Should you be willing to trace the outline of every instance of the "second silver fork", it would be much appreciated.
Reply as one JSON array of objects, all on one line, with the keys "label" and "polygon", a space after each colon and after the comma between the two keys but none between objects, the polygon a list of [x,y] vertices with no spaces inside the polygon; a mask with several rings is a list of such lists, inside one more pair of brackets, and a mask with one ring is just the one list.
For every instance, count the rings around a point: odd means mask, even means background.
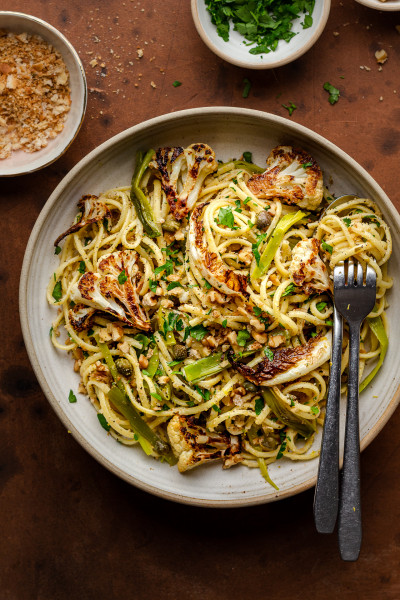
[{"label": "second silver fork", "polygon": [[[361,519],[359,456],[359,418],[358,401],[359,379],[359,343],[361,322],[372,311],[376,298],[376,275],[373,269],[367,265],[365,275],[361,264],[349,260],[347,264],[343,264],[334,268],[334,303],[336,309],[349,324],[349,363],[347,408],[344,455],[339,507],[339,544],[341,556],[344,560],[356,560],[359,554],[362,534]],[[325,532],[333,532],[338,506],[338,467],[340,374],[341,352],[341,319],[336,311],[334,317],[334,341],[332,353],[332,364],[327,405],[327,429],[324,433],[314,508],[315,519],[318,531]]]}]

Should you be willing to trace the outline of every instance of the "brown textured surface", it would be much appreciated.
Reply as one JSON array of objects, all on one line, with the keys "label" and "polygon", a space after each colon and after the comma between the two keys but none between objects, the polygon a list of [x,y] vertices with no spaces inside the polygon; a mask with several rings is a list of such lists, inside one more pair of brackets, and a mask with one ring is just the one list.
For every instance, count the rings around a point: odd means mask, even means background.
[{"label": "brown textured surface", "polygon": [[[0,181],[2,220],[0,280],[2,319],[0,478],[1,497],[0,600],[100,600],[113,598],[218,600],[257,598],[378,599],[400,599],[400,499],[399,410],[362,456],[362,487],[364,538],[361,556],[357,564],[343,564],[338,557],[336,536],[317,536],[312,516],[313,490],[271,505],[243,509],[211,510],[176,505],[148,495],[126,484],[101,467],[70,437],[51,410],[38,385],[28,361],[19,326],[17,303],[19,272],[29,233],[46,199],[63,176],[90,150],[116,133],[147,118],[179,109],[208,105],[230,105],[250,107],[288,116],[281,104],[292,100],[298,107],[291,117],[334,141],[369,170],[399,208],[398,186],[400,149],[400,37],[394,26],[400,23],[400,13],[378,13],[349,0],[334,0],[327,28],[315,47],[295,63],[270,72],[248,72],[229,65],[212,55],[199,38],[191,21],[189,0],[125,0],[52,2],[43,0],[13,0],[12,9],[35,14],[61,29],[81,54],[91,88],[86,119],[79,136],[64,157],[38,174]],[[341,100],[331,107],[321,85],[327,80],[341,88]],[[374,51],[383,46],[390,56],[380,73],[374,61]],[[89,63],[97,53],[107,66],[104,78]],[[253,84],[249,99],[242,99],[242,79],[247,75]],[[136,60],[136,46],[144,49],[143,59]],[[171,86],[175,79],[182,81],[182,87]],[[361,70],[359,65],[368,65],[372,71]]]}]

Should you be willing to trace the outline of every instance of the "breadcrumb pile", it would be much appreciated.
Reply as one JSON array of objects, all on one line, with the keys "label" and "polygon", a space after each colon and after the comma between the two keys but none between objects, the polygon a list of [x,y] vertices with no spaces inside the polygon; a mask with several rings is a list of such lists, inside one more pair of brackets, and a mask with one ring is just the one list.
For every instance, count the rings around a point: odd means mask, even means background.
[{"label": "breadcrumb pile", "polygon": [[39,36],[32,36],[26,33],[16,34],[0,30],[0,159],[8,158],[16,149],[31,153],[47,146],[49,140],[54,138],[62,131],[71,103],[68,70],[59,52]]}]

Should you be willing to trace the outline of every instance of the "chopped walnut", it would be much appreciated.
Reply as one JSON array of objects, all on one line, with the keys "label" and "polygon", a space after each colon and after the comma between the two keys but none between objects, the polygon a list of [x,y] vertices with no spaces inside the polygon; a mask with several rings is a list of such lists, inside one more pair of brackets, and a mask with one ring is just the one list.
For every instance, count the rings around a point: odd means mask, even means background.
[{"label": "chopped walnut", "polygon": [[143,297],[142,303],[144,307],[153,307],[157,305],[158,299],[156,295],[153,292],[149,291]]},{"label": "chopped walnut", "polygon": [[216,348],[218,347],[218,343],[215,337],[210,335],[206,337],[202,340],[203,347],[204,346],[206,346],[210,348]]},{"label": "chopped walnut", "polygon": [[383,64],[387,61],[388,57],[387,53],[385,50],[381,49],[375,52],[375,57],[378,64]]},{"label": "chopped walnut", "polygon": [[275,348],[276,348],[284,344],[285,344],[286,340],[285,336],[281,334],[277,334],[279,335],[273,335],[269,337],[268,343],[270,347]]},{"label": "chopped walnut", "polygon": [[238,258],[239,262],[247,266],[250,265],[253,259],[253,253],[251,248],[249,247],[244,247],[238,254]]},{"label": "chopped walnut", "polygon": [[216,303],[222,305],[227,303],[231,300],[230,299],[226,297],[226,296],[215,290],[210,290],[207,294],[207,298],[209,302],[214,303]]},{"label": "chopped walnut", "polygon": [[258,342],[261,344],[265,344],[266,343],[268,339],[268,335],[265,333],[261,334],[254,331],[252,333],[252,337]]},{"label": "chopped walnut", "polygon": [[139,358],[139,365],[140,369],[146,369],[148,366],[149,362],[147,358],[142,354],[141,354]]},{"label": "chopped walnut", "polygon": [[265,331],[265,324],[260,322],[258,319],[254,318],[253,318],[251,319],[250,320],[250,326],[260,333]]}]

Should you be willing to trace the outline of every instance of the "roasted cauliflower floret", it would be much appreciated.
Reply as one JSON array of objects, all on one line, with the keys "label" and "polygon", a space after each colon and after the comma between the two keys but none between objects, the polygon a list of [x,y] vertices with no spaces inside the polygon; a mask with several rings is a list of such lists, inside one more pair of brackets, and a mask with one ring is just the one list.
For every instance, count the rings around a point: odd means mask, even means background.
[{"label": "roasted cauliflower floret", "polygon": [[276,197],[281,198],[284,203],[296,205],[301,208],[316,210],[319,206],[323,197],[323,179],[321,169],[312,157],[302,149],[294,149],[289,146],[278,146],[272,150],[267,160],[267,170],[259,175],[253,175],[248,182],[248,187],[257,197],[270,198]]},{"label": "roasted cauliflower floret", "polygon": [[156,151],[156,158],[149,165],[156,177],[160,178],[162,186],[167,198],[171,212],[178,221],[182,220],[194,206],[205,178],[210,174],[217,170],[218,166],[214,151],[206,144],[196,143],[184,149],[182,147],[168,148],[170,147],[160,148]]},{"label": "roasted cauliflower floret", "polygon": [[71,325],[76,332],[80,332],[90,328],[92,323],[92,318],[96,311],[96,309],[92,307],[87,306],[82,303],[78,303],[73,306],[68,312],[69,321]]},{"label": "roasted cauliflower floret", "polygon": [[326,267],[319,255],[320,245],[320,241],[315,238],[304,239],[297,243],[292,252],[292,260],[289,268],[290,274],[296,286],[301,287],[306,294],[320,293],[331,289],[331,284]]},{"label": "roasted cauliflower floret", "polygon": [[96,195],[85,195],[78,201],[78,207],[82,213],[81,219],[66,231],[63,233],[55,240],[54,245],[57,246],[61,240],[65,238],[66,236],[79,230],[85,226],[97,222],[102,221],[104,218],[111,219],[111,213],[105,203],[100,201]]},{"label": "roasted cauliflower floret", "polygon": [[228,267],[217,252],[209,252],[203,230],[203,222],[201,219],[201,215],[205,207],[209,203],[204,203],[193,209],[190,219],[188,238],[188,251],[192,259],[204,278],[221,293],[231,295],[238,295],[244,297],[248,297],[247,288],[247,276]]},{"label": "roasted cauliflower floret", "polygon": [[258,363],[254,368],[240,362],[235,361],[233,350],[230,350],[227,355],[228,359],[233,367],[248,380],[257,385],[266,386],[274,386],[296,380],[322,365],[330,358],[331,352],[331,345],[332,335],[330,330],[325,336],[318,335],[317,337],[311,339],[305,344],[297,347],[279,348],[275,350],[272,361],[266,357]]},{"label": "roasted cauliflower floret", "polygon": [[109,313],[124,322],[140,329],[148,331],[152,328],[146,314],[141,307],[138,293],[141,286],[141,274],[137,263],[139,256],[134,250],[124,250],[104,255],[98,265],[97,272],[86,272],[73,286],[71,292],[71,299],[77,303],[81,303],[96,309]]},{"label": "roasted cauliflower floret", "polygon": [[[187,417],[179,415],[175,415],[169,422],[167,428],[167,433],[174,453],[178,458],[178,471],[183,472],[193,468],[205,462],[222,458],[224,462],[224,468],[227,468],[235,462],[239,462],[239,458],[240,446],[239,437],[232,435],[213,433],[209,432],[195,421],[194,417]],[[235,455],[236,461],[231,460]]]}]

